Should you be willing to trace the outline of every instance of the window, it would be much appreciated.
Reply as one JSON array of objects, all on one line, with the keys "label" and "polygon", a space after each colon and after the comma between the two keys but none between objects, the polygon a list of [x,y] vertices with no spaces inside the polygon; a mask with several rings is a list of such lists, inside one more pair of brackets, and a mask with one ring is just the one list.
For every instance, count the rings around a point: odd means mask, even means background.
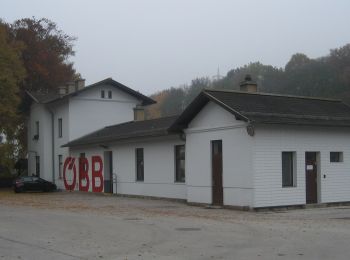
[{"label": "window", "polygon": [[39,121],[36,121],[35,124],[35,134],[33,138],[34,140],[38,140],[39,138]]},{"label": "window", "polygon": [[176,145],[175,148],[175,182],[185,182],[185,145]]},{"label": "window", "polygon": [[144,181],[144,157],[143,148],[137,148],[136,151],[136,181]]},{"label": "window", "polygon": [[62,155],[58,155],[58,167],[59,179],[62,179],[63,171],[62,173],[63,167],[63,159]]},{"label": "window", "polygon": [[295,186],[295,182],[294,177],[295,179],[295,153],[293,152],[282,152],[282,187],[291,187]]},{"label": "window", "polygon": [[343,152],[330,152],[330,162],[334,163],[335,161],[335,163],[339,162],[343,162]]},{"label": "window", "polygon": [[108,98],[111,99],[112,99],[112,91],[110,89],[108,92]]},{"label": "window", "polygon": [[61,138],[62,136],[62,118],[59,118],[58,121],[58,137]]},{"label": "window", "polygon": [[101,90],[101,98],[105,98],[105,91],[103,90]]},{"label": "window", "polygon": [[35,160],[36,170],[36,176],[39,177],[40,177],[40,156],[35,156]]}]

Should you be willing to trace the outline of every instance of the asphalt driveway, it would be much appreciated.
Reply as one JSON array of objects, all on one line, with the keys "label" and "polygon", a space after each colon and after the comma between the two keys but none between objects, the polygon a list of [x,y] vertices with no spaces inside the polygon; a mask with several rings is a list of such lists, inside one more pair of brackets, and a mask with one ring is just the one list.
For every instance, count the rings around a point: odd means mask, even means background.
[{"label": "asphalt driveway", "polygon": [[16,194],[10,191],[0,191],[0,259],[203,259],[350,259],[350,207],[340,207],[294,210],[275,212],[248,212],[220,209],[208,209],[200,207],[189,206],[184,203],[160,200],[118,197],[98,194],[74,193],[65,192]]}]

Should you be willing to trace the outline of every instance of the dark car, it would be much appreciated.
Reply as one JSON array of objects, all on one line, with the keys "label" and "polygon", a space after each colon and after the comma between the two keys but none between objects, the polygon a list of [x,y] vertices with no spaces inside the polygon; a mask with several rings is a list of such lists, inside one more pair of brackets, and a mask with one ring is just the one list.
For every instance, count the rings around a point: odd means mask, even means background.
[{"label": "dark car", "polygon": [[31,191],[42,191],[47,192],[52,191],[57,189],[57,187],[54,183],[50,182],[38,177],[19,177],[21,178],[17,178],[14,182],[14,190],[17,194],[18,192]]}]

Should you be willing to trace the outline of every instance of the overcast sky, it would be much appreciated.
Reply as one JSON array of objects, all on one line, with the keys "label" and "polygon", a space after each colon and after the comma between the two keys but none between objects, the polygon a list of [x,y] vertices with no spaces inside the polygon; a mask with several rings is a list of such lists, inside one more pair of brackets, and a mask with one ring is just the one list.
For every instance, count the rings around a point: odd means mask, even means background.
[{"label": "overcast sky", "polygon": [[230,69],[255,61],[276,66],[284,66],[293,53],[302,52],[313,58],[327,54],[329,49],[339,47],[350,42],[350,0],[330,0],[244,0],[240,1],[228,0],[127,0],[123,1],[113,0],[62,0],[56,1],[44,0],[0,0],[0,17],[8,22],[25,17],[48,18],[56,22],[61,30],[78,38],[75,44],[76,55],[73,59],[76,69],[86,79],[88,84],[110,77],[146,94],[150,94],[159,90],[188,83],[196,77],[216,75],[218,66],[224,76]]}]

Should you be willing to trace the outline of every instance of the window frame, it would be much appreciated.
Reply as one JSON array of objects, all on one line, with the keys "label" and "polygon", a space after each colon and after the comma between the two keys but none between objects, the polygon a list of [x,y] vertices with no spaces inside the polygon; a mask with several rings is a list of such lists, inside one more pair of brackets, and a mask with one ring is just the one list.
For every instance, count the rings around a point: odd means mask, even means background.
[{"label": "window frame", "polygon": [[36,165],[35,169],[36,177],[40,177],[40,157],[41,156],[37,155],[35,157],[35,167]]},{"label": "window frame", "polygon": [[58,138],[62,138],[63,134],[63,130],[62,128],[63,126],[63,122],[62,118],[58,118]]},{"label": "window frame", "polygon": [[[186,181],[185,161],[185,144],[180,144],[182,145],[175,145],[174,148],[175,171],[174,182],[177,183],[185,183]],[[181,161],[184,161],[183,168],[183,176],[181,176]],[[183,158],[182,159],[180,149],[184,149],[183,156]]]},{"label": "window frame", "polygon": [[105,99],[105,90],[101,90],[101,98],[104,99]]},{"label": "window frame", "polygon": [[40,125],[39,121],[35,121],[35,133],[33,139],[35,140],[39,140],[40,132]]},{"label": "window frame", "polygon": [[[332,151],[329,153],[330,159],[330,163],[342,163],[344,161],[343,152],[337,151]],[[337,154],[337,156],[332,158],[332,154]],[[331,160],[335,158],[338,160]]]},{"label": "window frame", "polygon": [[107,95],[108,99],[112,99],[112,90],[108,90]]},{"label": "window frame", "polygon": [[[142,148],[136,148],[135,151],[135,158],[136,176],[136,182],[144,182],[144,149]],[[139,158],[140,155],[142,155],[142,158]],[[141,154],[139,153],[140,151],[141,153]],[[139,164],[140,162],[140,166]]]},{"label": "window frame", "polygon": [[[296,163],[296,152],[294,151],[283,151],[281,154],[281,164],[282,184],[282,188],[291,188],[296,187],[296,168],[297,170]],[[286,179],[288,177],[285,177],[284,172],[285,167],[284,166],[284,154],[288,154],[290,157],[288,158],[292,161],[289,162],[289,168],[290,166],[289,172],[291,172],[287,175],[289,178],[287,180],[291,181],[288,183],[286,183]],[[290,175],[292,176],[288,176],[288,175]]]},{"label": "window frame", "polygon": [[64,155],[60,154],[58,156],[58,167],[59,179],[62,179],[63,175],[63,156]]}]

